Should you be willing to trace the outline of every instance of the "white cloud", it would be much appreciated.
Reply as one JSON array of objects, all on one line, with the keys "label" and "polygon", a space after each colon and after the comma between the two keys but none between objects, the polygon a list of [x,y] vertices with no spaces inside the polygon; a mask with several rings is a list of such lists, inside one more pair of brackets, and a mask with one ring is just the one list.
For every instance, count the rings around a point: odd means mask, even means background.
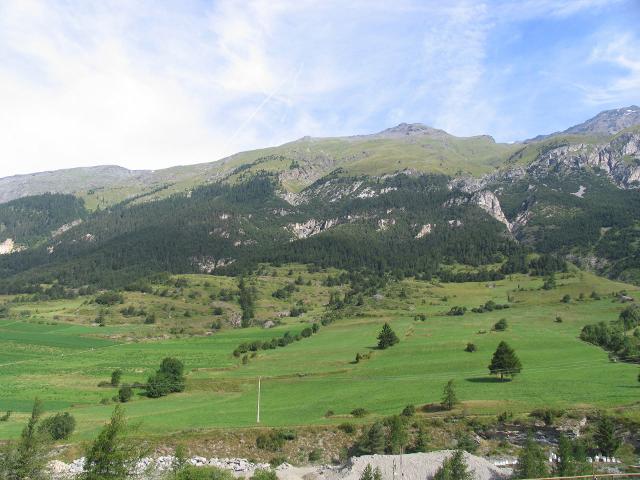
[{"label": "white cloud", "polygon": [[623,73],[610,80],[605,80],[605,84],[596,87],[589,85],[582,85],[587,100],[593,104],[604,104],[632,102],[638,100],[640,95],[640,40],[633,34],[611,34],[600,37],[601,43],[592,50],[589,60],[593,64],[608,65],[620,69]]},{"label": "white cloud", "polygon": [[[172,165],[210,161],[241,150],[277,144],[306,135],[328,135],[366,133],[402,121],[422,121],[458,134],[496,133],[503,138],[513,132],[505,107],[511,100],[501,79],[518,75],[507,58],[495,65],[494,32],[506,25],[549,17],[564,19],[577,13],[608,8],[603,0],[498,2],[481,3],[468,0],[445,2],[359,0],[351,2],[300,0],[265,0],[204,2],[173,0],[156,1],[96,0],[70,1],[42,0],[3,0],[0,11],[0,176],[21,172],[94,164],[118,164],[131,168],[159,168]],[[619,70],[618,75],[609,75],[600,99],[592,82],[579,86],[591,102],[625,98],[638,89],[638,59],[635,37],[620,35],[621,40],[594,49],[590,62]]]}]

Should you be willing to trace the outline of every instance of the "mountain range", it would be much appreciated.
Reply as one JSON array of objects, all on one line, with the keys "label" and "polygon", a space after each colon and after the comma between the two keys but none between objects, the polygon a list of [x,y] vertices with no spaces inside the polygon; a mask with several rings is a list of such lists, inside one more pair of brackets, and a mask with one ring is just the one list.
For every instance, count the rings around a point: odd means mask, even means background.
[{"label": "mountain range", "polygon": [[484,274],[500,263],[516,270],[523,257],[540,254],[567,259],[602,274],[640,283],[640,107],[632,106],[604,112],[564,131],[512,144],[496,143],[491,136],[458,137],[421,124],[402,124],[375,134],[328,138],[305,137],[281,146],[243,152],[215,162],[153,171],[132,171],[115,166],[68,169],[0,179],[0,289],[15,292],[28,290],[36,284],[122,286],[143,276],[164,272],[206,271],[240,274],[264,262],[300,262],[428,276],[443,275],[443,269],[459,263]]}]

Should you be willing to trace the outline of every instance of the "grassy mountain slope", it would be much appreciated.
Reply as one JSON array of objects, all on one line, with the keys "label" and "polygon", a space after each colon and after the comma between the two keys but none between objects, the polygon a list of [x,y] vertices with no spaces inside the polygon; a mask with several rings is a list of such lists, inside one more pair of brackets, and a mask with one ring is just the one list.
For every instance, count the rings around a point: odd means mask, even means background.
[{"label": "grassy mountain slope", "polygon": [[[124,292],[124,303],[106,307],[92,302],[93,296],[33,303],[29,298],[13,299],[9,318],[0,320],[0,411],[13,410],[9,421],[0,423],[0,439],[18,436],[36,394],[49,411],[70,411],[80,422],[71,442],[92,438],[113,409],[114,388],[96,386],[118,368],[124,369],[123,383],[144,382],[166,355],[178,357],[186,364],[187,391],[154,400],[137,394],[126,407],[129,418],[140,425],[140,435],[165,437],[178,432],[181,437],[194,429],[203,434],[214,428],[255,426],[256,377],[262,376],[262,426],[272,427],[370,422],[381,416],[399,413],[407,404],[438,404],[444,383],[453,378],[461,404],[453,413],[471,416],[512,412],[517,415],[539,408],[593,409],[623,407],[626,415],[638,419],[636,365],[610,362],[605,351],[579,340],[578,335],[584,324],[616,319],[623,306],[615,293],[623,289],[636,298],[640,290],[575,270],[559,276],[557,289],[541,290],[543,279],[521,275],[491,283],[442,284],[412,280],[393,281],[377,289],[378,295],[365,294],[363,302],[336,311],[339,318],[313,335],[281,348],[250,353],[246,362],[231,353],[240,343],[281,337],[286,331],[297,334],[324,314],[331,292],[347,293],[349,285],[326,286],[326,279],[339,273],[334,270],[309,272],[303,265],[284,265],[279,268],[267,267],[245,280],[257,290],[256,319],[275,322],[274,328],[231,328],[230,323],[239,315],[236,278],[189,275],[152,285],[150,293]],[[514,347],[523,364],[522,373],[511,382],[496,382],[486,370],[492,353],[502,339]],[[476,307],[490,300],[511,305],[509,309],[484,313],[467,312],[464,316],[446,316],[452,306]],[[387,350],[375,350],[376,336],[384,322],[389,322],[400,338],[399,344]],[[144,324],[145,316],[124,316],[120,311],[129,305],[155,315],[155,324]],[[299,283],[288,299],[275,298],[272,293],[300,278]],[[281,316],[296,304],[304,304],[309,311],[300,317]],[[426,412],[419,409],[416,420],[443,415],[434,407]],[[505,317],[509,327],[503,332],[491,331],[492,325]],[[363,419],[354,418],[349,413],[359,407],[371,412]],[[463,351],[468,341],[479,347],[475,354]],[[107,326],[97,327],[92,321],[102,315]],[[600,300],[588,298],[594,289],[602,296]],[[370,357],[355,363],[356,352]],[[212,315],[213,307],[221,307],[222,315]],[[567,294],[574,299],[567,304],[560,299]],[[212,324],[220,321],[223,328],[212,330]],[[426,321],[415,318],[424,313]],[[587,299],[577,300],[581,292]]]}]

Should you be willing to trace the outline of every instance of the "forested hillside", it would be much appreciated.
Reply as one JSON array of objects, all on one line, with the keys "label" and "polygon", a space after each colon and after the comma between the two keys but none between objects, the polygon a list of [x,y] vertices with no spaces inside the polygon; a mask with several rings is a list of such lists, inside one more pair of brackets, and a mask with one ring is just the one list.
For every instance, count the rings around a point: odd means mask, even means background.
[{"label": "forested hillside", "polygon": [[[279,147],[243,153],[217,163],[175,169],[152,177],[139,172],[134,179],[146,187],[130,190],[124,199],[95,202],[95,195],[104,200],[110,186],[73,195],[47,194],[27,197],[0,205],[1,240],[12,239],[0,259],[1,289],[6,292],[32,291],[42,285],[121,287],[139,278],[157,273],[193,273],[246,274],[262,263],[296,262],[427,278],[446,276],[447,266],[464,264],[489,277],[529,254],[555,254],[594,271],[636,283],[640,282],[640,127],[634,126],[613,133],[597,129],[629,123],[615,121],[615,110],[585,129],[521,144],[499,145],[489,137],[459,138],[419,124],[403,124],[373,135],[328,139],[305,138]],[[87,212],[80,197],[89,199],[93,211]],[[116,190],[124,187],[117,181],[112,185]]]}]

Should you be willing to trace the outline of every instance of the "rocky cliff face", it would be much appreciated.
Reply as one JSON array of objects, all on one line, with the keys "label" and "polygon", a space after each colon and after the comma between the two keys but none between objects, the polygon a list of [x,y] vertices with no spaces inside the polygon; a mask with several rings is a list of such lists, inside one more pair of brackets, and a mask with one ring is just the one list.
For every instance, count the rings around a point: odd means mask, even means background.
[{"label": "rocky cliff face", "polygon": [[551,150],[542,155],[527,167],[527,173],[536,176],[543,175],[550,171],[562,172],[567,173],[588,169],[596,169],[606,174],[619,188],[640,188],[640,133],[626,133],[617,137],[608,144],[600,145],[592,145],[578,144],[562,146]]}]

